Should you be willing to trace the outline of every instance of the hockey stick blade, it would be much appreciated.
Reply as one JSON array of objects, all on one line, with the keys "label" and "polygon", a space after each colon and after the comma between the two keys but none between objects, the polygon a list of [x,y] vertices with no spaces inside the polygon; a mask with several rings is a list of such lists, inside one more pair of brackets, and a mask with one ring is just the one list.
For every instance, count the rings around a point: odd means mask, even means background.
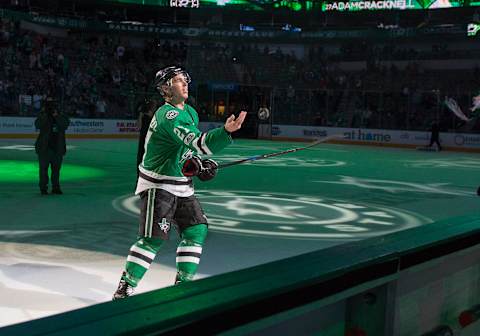
[{"label": "hockey stick blade", "polygon": [[306,149],[311,148],[319,144],[332,140],[332,139],[343,138],[341,134],[335,134],[315,141],[306,146],[291,149],[272,153],[257,155],[247,158],[225,163],[219,165],[218,168],[224,168],[244,163],[256,161],[268,158],[282,155],[295,152]]}]

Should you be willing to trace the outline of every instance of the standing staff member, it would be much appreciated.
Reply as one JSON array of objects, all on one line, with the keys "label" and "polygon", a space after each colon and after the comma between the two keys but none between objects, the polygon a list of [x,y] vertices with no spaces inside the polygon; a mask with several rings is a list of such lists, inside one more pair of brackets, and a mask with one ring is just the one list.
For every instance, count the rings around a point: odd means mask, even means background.
[{"label": "standing staff member", "polygon": [[131,246],[126,265],[113,299],[120,299],[131,295],[163,244],[168,238],[172,223],[175,225],[180,236],[176,259],[177,271],[175,283],[179,283],[193,280],[197,270],[208,229],[207,220],[197,199],[194,195],[192,176],[197,176],[204,181],[211,179],[216,175],[217,165],[213,160],[202,160],[194,154],[210,155],[219,151],[232,142],[230,134],[240,129],[247,113],[242,111],[237,119],[233,114],[227,119],[224,126],[202,133],[198,128],[199,118],[194,108],[185,103],[188,97],[189,74],[182,67],[170,66],[161,70],[156,74],[155,85],[164,98],[166,103],[158,109],[152,119],[146,138],[145,154],[139,168],[139,175],[136,192],[141,198],[141,209],[139,234],[135,243]]},{"label": "standing staff member", "polygon": [[35,121],[35,127],[40,130],[35,145],[35,147],[39,162],[39,184],[41,195],[48,195],[48,179],[49,181],[48,171],[49,165],[51,168],[51,182],[53,194],[62,194],[60,186],[60,171],[62,163],[66,150],[65,132],[69,125],[69,118],[58,111],[53,98],[47,96],[44,107]]},{"label": "standing staff member", "polygon": [[431,133],[430,138],[430,142],[428,147],[433,147],[431,146],[436,142],[438,151],[441,151],[442,149],[440,142],[439,136],[440,132],[440,127],[438,122],[437,121],[433,121],[431,127],[430,131]]}]

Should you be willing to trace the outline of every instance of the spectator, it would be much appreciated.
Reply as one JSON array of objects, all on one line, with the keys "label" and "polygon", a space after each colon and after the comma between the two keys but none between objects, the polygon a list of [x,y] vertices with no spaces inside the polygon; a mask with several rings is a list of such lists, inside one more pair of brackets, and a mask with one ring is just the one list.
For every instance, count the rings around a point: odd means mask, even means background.
[{"label": "spectator", "polygon": [[96,102],[96,117],[99,118],[104,118],[106,117],[107,109],[107,103],[103,97],[99,97],[101,98]]}]

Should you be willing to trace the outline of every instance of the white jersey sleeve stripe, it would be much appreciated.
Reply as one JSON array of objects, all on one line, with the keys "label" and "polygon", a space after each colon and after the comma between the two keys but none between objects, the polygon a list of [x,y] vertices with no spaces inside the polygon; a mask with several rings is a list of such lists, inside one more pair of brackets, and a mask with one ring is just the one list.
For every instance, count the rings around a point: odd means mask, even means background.
[{"label": "white jersey sleeve stripe", "polygon": [[196,141],[196,145],[199,149],[200,150],[199,153],[202,154],[207,154],[202,145],[203,139],[205,135],[205,133],[202,133],[199,138],[195,139],[198,141]]},{"label": "white jersey sleeve stripe", "polygon": [[201,139],[201,144],[202,148],[207,155],[212,155],[212,153],[211,151],[206,144],[206,135],[207,134],[203,133]]},{"label": "white jersey sleeve stripe", "polygon": [[194,147],[195,151],[200,154],[204,154],[203,153],[200,148],[199,149],[198,142],[199,138],[198,137],[196,138],[191,142],[193,147]]}]

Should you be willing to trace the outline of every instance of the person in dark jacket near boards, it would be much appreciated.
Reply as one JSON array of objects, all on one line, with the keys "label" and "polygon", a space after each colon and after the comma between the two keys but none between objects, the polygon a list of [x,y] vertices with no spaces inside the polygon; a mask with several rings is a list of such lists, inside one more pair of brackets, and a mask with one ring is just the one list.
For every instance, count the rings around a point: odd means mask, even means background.
[{"label": "person in dark jacket near boards", "polygon": [[430,130],[431,133],[430,138],[430,142],[428,147],[432,147],[435,142],[437,146],[437,150],[440,151],[442,150],[442,147],[440,143],[440,137],[439,139],[440,131],[440,126],[438,122],[439,121],[436,121],[432,122]]},{"label": "person in dark jacket near boards", "polygon": [[35,126],[39,131],[35,146],[36,152],[38,156],[39,166],[39,184],[41,195],[47,195],[49,178],[48,173],[48,168],[51,167],[51,182],[53,194],[61,194],[63,193],[60,187],[60,171],[63,159],[66,152],[66,147],[65,132],[69,125],[69,118],[60,112],[57,108],[55,102],[52,97],[47,97],[44,104],[43,108],[35,121]]}]

